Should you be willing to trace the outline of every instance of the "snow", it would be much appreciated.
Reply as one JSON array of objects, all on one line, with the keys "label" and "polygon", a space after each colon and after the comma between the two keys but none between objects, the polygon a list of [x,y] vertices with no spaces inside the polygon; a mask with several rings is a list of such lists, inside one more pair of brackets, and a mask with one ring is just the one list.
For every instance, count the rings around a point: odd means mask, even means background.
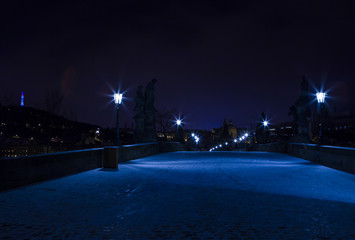
[{"label": "snow", "polygon": [[339,171],[283,154],[258,152],[176,152],[157,155],[135,160],[119,165],[119,171],[110,171],[98,169],[5,192],[0,193],[0,238],[49,238],[134,239],[159,238],[164,239],[179,238],[252,238],[257,239],[320,238],[324,237],[350,239],[355,238],[355,175]]}]

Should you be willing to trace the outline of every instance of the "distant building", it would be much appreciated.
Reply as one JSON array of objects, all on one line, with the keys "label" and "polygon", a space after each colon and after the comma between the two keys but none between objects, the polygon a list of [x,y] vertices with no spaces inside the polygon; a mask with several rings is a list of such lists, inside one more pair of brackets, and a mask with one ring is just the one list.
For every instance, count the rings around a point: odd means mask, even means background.
[{"label": "distant building", "polygon": [[111,138],[114,139],[116,133],[110,134],[111,130],[101,130],[98,126],[72,121],[62,117],[44,111],[29,107],[21,106],[4,106],[0,105],[0,157],[15,157],[54,152],[97,147],[112,143]]}]

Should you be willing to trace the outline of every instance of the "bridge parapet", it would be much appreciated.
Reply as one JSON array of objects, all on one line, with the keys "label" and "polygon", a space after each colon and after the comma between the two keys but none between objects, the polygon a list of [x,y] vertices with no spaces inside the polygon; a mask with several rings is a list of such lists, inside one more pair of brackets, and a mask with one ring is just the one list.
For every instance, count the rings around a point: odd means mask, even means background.
[{"label": "bridge parapet", "polygon": [[252,146],[249,150],[254,151],[260,151],[273,152],[286,153],[290,155],[321,164],[339,170],[355,174],[355,149],[351,148],[332,146],[321,145],[300,143],[271,143],[269,144],[256,144]]},{"label": "bridge parapet", "polygon": [[163,152],[170,152],[184,150],[183,144],[174,142],[164,143],[150,143],[130,145],[118,147],[110,147],[90,149],[55,153],[35,155],[15,158],[6,158],[0,159],[0,191],[22,186],[38,182],[57,178],[90,170],[104,167],[118,169],[118,162],[123,162],[156,154]]}]

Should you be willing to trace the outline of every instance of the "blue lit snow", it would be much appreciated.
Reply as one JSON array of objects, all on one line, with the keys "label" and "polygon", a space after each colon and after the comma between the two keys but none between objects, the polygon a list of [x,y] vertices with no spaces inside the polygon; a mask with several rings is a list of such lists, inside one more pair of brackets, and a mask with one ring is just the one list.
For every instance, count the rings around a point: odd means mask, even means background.
[{"label": "blue lit snow", "polygon": [[103,171],[98,169],[10,191],[0,193],[1,210],[0,215],[0,239],[46,239],[50,238],[91,239],[192,239],[198,238],[231,239],[355,239],[355,175],[322,166],[297,158],[281,154],[257,152],[177,152],[157,155],[120,164],[119,171]]}]

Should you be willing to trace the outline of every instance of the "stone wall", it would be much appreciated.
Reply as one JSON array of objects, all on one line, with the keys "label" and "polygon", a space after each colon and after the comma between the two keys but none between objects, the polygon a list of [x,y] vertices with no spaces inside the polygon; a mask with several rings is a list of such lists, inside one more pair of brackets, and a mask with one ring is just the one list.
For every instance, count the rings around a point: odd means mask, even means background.
[{"label": "stone wall", "polygon": [[150,143],[130,145],[118,147],[110,147],[73,151],[57,153],[45,154],[14,158],[6,158],[0,159],[0,191],[52,179],[103,167],[117,169],[118,163],[149,156],[163,152],[179,151],[184,150],[184,144],[173,142],[157,142],[155,143]]},{"label": "stone wall", "polygon": [[349,148],[329,146],[320,146],[315,144],[293,143],[272,143],[270,144],[256,144],[248,148],[248,150],[253,151],[259,151],[274,152],[285,153],[290,155],[308,160],[314,162],[343,171],[355,174],[355,148]]},{"label": "stone wall", "polygon": [[355,149],[353,148],[336,147],[330,146],[321,146],[313,144],[290,143],[288,146],[288,154],[308,160],[330,167],[343,171],[355,174]]},{"label": "stone wall", "polygon": [[0,190],[4,190],[29,184],[56,178],[89,170],[101,167],[102,166],[103,148],[73,151],[58,153],[45,154],[14,158],[8,158],[0,159]]},{"label": "stone wall", "polygon": [[103,168],[118,168],[118,163],[129,161],[135,159],[149,156],[160,153],[169,152],[182,151],[185,149],[184,145],[178,142],[156,142],[154,143],[146,143],[130,145],[127,145],[119,147],[109,147],[105,148],[105,155],[103,163]]},{"label": "stone wall", "polygon": [[250,151],[264,151],[269,152],[286,153],[287,151],[287,143],[270,143],[266,144],[254,144],[247,147],[247,150]]}]

